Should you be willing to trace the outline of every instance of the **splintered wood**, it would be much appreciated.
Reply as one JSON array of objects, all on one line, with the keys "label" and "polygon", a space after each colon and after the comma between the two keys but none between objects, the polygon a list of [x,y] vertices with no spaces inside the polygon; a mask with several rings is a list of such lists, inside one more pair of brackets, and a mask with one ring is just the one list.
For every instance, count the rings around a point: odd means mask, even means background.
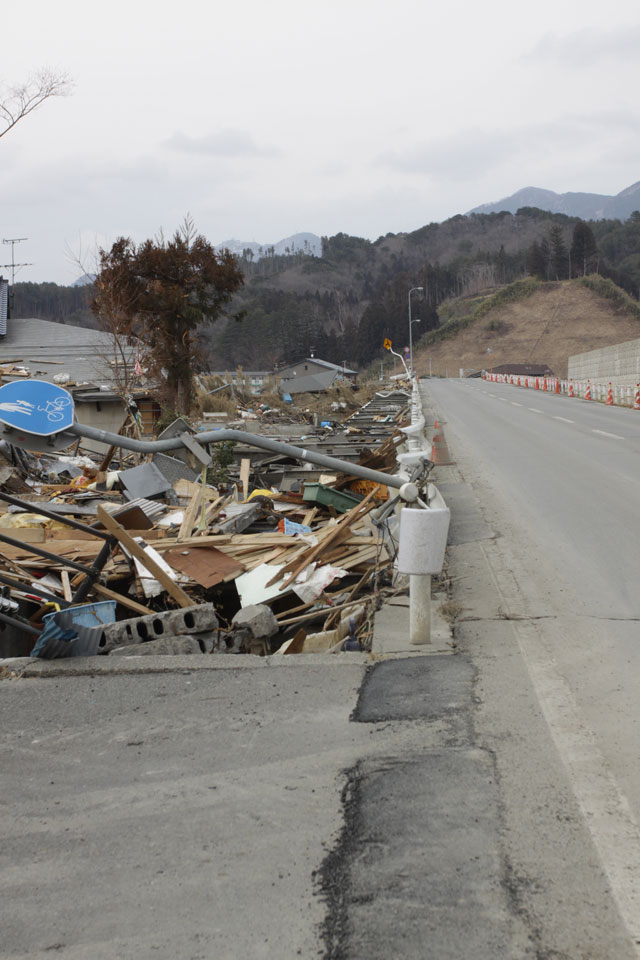
[{"label": "splintered wood", "polygon": [[[13,516],[3,517],[0,526],[0,569],[12,591],[37,596],[39,581],[45,594],[72,606],[79,587],[83,601],[116,600],[119,617],[144,616],[170,607],[215,602],[222,623],[229,622],[239,606],[268,603],[287,640],[282,654],[338,649],[354,628],[365,631],[378,596],[379,585],[393,562],[393,544],[374,522],[371,512],[394,495],[390,488],[343,473],[298,481],[297,493],[267,488],[258,467],[252,475],[252,460],[246,455],[239,457],[228,492],[208,486],[204,467],[199,482],[177,479],[167,501],[134,500],[130,507],[118,491],[104,489],[104,482],[96,494],[84,494],[77,484],[41,483]],[[373,448],[361,448],[360,463],[383,473],[394,471],[400,435],[396,429],[400,413],[391,417],[390,435]],[[69,505],[69,515],[82,519],[81,527],[67,525],[60,503]],[[55,518],[34,515],[55,498]],[[97,469],[106,470],[116,450],[111,447]],[[329,495],[327,500],[318,500],[318,488]],[[349,429],[367,434],[355,425]]]}]

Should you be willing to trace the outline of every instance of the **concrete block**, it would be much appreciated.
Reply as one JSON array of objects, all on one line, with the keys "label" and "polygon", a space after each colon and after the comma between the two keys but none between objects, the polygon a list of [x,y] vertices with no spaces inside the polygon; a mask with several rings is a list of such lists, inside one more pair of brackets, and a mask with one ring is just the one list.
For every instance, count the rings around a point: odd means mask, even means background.
[{"label": "concrete block", "polygon": [[244,607],[234,615],[232,622],[235,625],[250,630],[251,634],[254,639],[264,638],[272,636],[279,631],[279,625],[271,609],[266,604],[256,604]]},{"label": "concrete block", "polygon": [[108,653],[117,647],[142,643],[168,636],[178,636],[216,631],[218,626],[218,620],[212,604],[202,604],[176,610],[166,611],[104,625],[103,632],[104,636],[100,644],[99,653]]},{"label": "concrete block", "polygon": [[168,636],[158,639],[126,646],[118,646],[111,652],[110,656],[182,655],[203,654],[207,652],[204,641],[197,639],[195,635],[187,636]]}]

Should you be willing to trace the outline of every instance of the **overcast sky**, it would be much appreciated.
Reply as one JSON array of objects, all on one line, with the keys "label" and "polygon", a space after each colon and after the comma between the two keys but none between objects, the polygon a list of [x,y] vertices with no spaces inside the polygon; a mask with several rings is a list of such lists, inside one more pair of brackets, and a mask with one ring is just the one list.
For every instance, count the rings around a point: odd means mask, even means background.
[{"label": "overcast sky", "polygon": [[[507,195],[524,186],[614,194],[640,179],[640,11],[636,0],[538,0],[530,5],[504,0],[434,2],[430,0],[259,0],[153,0],[83,0],[33,0],[4,6],[2,20],[3,49],[0,79],[11,85],[44,66],[68,72],[76,85],[72,96],[50,100],[0,140],[1,238],[29,237],[15,248],[16,261],[32,261],[15,279],[72,283],[80,273],[74,257],[93,268],[97,249],[125,234],[137,241],[175,229],[188,211],[209,241],[241,240],[271,243],[302,230],[326,236],[342,231],[374,239],[382,234],[411,230]],[[2,263],[11,261],[11,247],[4,245]]]}]

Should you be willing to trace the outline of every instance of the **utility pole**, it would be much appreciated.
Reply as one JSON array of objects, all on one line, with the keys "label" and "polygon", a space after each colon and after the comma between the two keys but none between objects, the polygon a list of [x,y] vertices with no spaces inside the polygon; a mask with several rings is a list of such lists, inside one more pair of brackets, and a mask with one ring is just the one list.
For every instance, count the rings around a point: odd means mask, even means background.
[{"label": "utility pole", "polygon": [[15,271],[17,266],[18,268],[33,264],[27,263],[15,263],[15,244],[24,241],[28,240],[28,238],[13,238],[7,239],[3,238],[3,244],[11,244],[11,255],[12,259],[10,264],[6,264],[0,265],[1,268],[11,268],[11,285],[13,288],[15,277]]}]

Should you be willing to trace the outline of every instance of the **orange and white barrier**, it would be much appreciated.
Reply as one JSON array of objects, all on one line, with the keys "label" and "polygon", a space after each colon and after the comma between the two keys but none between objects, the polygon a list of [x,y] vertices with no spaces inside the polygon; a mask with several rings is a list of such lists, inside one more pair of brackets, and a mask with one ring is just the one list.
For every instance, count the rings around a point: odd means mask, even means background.
[{"label": "orange and white barrier", "polygon": [[551,377],[489,373],[483,370],[482,379],[488,382],[517,386],[526,389],[534,389],[558,395],[604,403],[609,406],[625,406],[640,411],[640,384],[616,384],[598,381],[583,381]]}]

